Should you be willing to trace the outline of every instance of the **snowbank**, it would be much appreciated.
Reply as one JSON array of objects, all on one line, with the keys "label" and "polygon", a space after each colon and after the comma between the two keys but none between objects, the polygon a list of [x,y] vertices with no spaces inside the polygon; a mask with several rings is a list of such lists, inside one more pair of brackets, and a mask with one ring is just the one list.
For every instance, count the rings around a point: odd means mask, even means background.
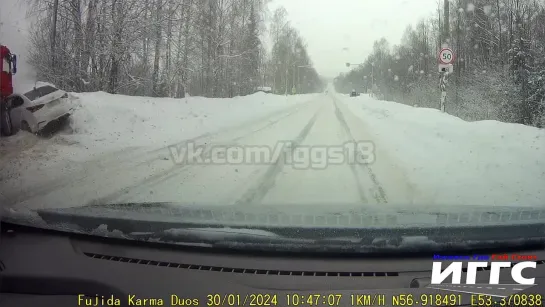
[{"label": "snowbank", "polygon": [[137,148],[152,150],[160,148],[208,133],[212,133],[266,116],[312,100],[316,94],[288,96],[281,96],[262,93],[232,98],[215,98],[193,97],[185,99],[158,98],[115,95],[101,92],[92,93],[70,93],[75,110],[71,117],[69,131],[62,131],[50,139],[40,138],[22,131],[11,137],[0,139],[0,182],[7,180],[15,181],[19,185],[41,184],[45,177],[53,178],[82,168],[82,162],[126,154],[131,150]]},{"label": "snowbank", "polygon": [[522,125],[490,121],[467,122],[459,118],[442,113],[435,109],[417,108],[393,102],[375,100],[366,95],[355,98],[349,98],[339,95],[336,97],[365,122],[376,146],[381,146],[399,161],[400,166],[404,168],[410,180],[425,192],[433,196],[433,201],[438,204],[461,205],[528,205],[545,206],[545,130]]},{"label": "snowbank", "polygon": [[125,147],[136,146],[148,146],[155,147],[168,145],[206,133],[211,133],[236,124],[261,117],[290,107],[297,103],[303,103],[311,100],[313,95],[282,96],[260,93],[228,99],[193,97],[186,99],[154,98],[113,95],[102,92],[95,93],[74,94],[79,100],[77,109],[72,118],[73,139],[81,144],[111,150],[117,150]]}]

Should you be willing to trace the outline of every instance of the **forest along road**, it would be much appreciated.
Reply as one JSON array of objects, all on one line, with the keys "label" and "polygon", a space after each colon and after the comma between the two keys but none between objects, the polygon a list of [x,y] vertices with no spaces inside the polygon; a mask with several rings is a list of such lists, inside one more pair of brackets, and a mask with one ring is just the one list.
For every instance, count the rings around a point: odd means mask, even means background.
[{"label": "forest along road", "polygon": [[48,193],[21,201],[18,206],[27,208],[54,207],[69,207],[93,204],[140,202],[178,202],[186,204],[244,205],[277,204],[313,205],[318,204],[352,204],[365,205],[422,203],[423,197],[412,185],[401,167],[380,147],[380,143],[370,139],[365,121],[353,115],[335,94],[326,95],[308,103],[258,121],[227,129],[220,133],[151,152],[151,156],[141,157],[141,164],[131,158],[132,167],[109,172],[98,171]]}]

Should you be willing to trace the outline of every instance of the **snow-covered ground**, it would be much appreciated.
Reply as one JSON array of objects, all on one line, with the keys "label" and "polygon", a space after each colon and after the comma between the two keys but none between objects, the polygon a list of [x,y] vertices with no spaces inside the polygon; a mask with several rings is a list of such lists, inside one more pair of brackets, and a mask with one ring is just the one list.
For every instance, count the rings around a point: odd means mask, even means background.
[{"label": "snow-covered ground", "polygon": [[279,96],[261,93],[228,99],[214,99],[199,97],[192,97],[184,99],[155,98],[114,95],[102,92],[94,93],[70,93],[76,109],[70,120],[68,131],[62,131],[50,139],[39,138],[22,131],[12,137],[0,139],[0,193],[12,200],[23,199],[29,194],[38,196],[44,187],[57,186],[74,173],[95,171],[99,164],[106,169],[127,161],[137,154],[139,158],[148,152],[167,151],[167,146],[185,140],[220,132],[226,128],[260,121],[274,115],[289,111],[298,106],[312,101],[316,95]]},{"label": "snow-covered ground", "polygon": [[509,124],[496,121],[487,121],[467,122],[457,117],[442,113],[435,109],[413,107],[393,102],[375,100],[366,95],[355,98],[341,97],[351,112],[363,119],[377,145],[396,158],[414,183],[422,190],[426,191],[433,202],[457,205],[461,204],[476,205],[524,205],[545,206],[545,130],[517,124]]},{"label": "snow-covered ground", "polygon": [[[0,192],[11,206],[24,208],[77,206],[92,203],[112,203],[162,201],[224,205],[235,204],[286,204],[310,205],[360,204],[364,206],[411,205],[497,205],[544,206],[545,195],[545,131],[529,127],[490,121],[470,123],[436,110],[410,107],[392,102],[378,101],[365,95],[353,98],[333,93],[327,94],[299,95],[286,97],[261,93],[229,99],[211,99],[196,97],[185,99],[162,99],[113,95],[102,93],[72,94],[77,108],[72,118],[70,128],[49,139],[41,139],[22,133],[2,141]],[[355,143],[373,147],[372,160],[354,164],[347,146]],[[214,159],[201,163],[188,163],[185,159],[189,145],[205,148],[201,157]],[[227,160],[214,150],[220,148],[242,150],[243,160]],[[257,162],[248,156],[249,149],[256,153],[255,148],[268,150],[272,155]],[[286,149],[284,141],[291,141],[291,151]]]},{"label": "snow-covered ground", "polygon": [[98,146],[102,150],[117,150],[135,146],[158,147],[165,146],[206,133],[210,133],[254,119],[258,119],[289,108],[296,104],[307,102],[312,99],[315,95],[281,96],[261,93],[229,99],[194,97],[186,99],[156,99],[148,97],[138,97],[113,95],[102,92],[97,93],[77,94],[79,100],[80,110],[73,115],[73,124],[74,134],[69,139],[76,141],[84,146]]}]

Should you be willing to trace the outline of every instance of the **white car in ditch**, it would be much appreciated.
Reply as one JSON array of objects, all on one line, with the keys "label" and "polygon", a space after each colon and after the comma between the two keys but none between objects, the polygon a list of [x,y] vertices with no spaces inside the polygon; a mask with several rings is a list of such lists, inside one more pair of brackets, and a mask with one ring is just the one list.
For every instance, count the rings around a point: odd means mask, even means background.
[{"label": "white car in ditch", "polygon": [[8,105],[10,109],[10,113],[11,121],[14,131],[23,130],[33,133],[39,132],[50,123],[65,120],[70,116],[73,110],[71,106],[66,92],[51,85],[43,85],[23,94],[15,93],[8,97]]}]

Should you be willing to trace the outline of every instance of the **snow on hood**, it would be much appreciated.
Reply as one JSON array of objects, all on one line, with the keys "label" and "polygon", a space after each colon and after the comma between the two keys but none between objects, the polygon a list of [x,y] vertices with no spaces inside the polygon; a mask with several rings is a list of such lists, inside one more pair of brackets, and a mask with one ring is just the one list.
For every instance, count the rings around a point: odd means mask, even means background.
[{"label": "snow on hood", "polygon": [[246,235],[250,238],[261,237],[264,239],[271,239],[278,238],[279,235],[268,231],[256,229],[233,228],[227,227],[222,228],[199,228],[177,229],[170,229],[165,231],[165,234],[170,235],[176,236],[193,235],[197,235],[202,238],[204,237],[208,240],[227,240],[230,238],[235,237],[240,238]]},{"label": "snow on hood", "polygon": [[31,83],[26,84],[25,86],[21,86],[21,87],[17,89],[17,93],[23,94],[33,90],[35,88],[39,88],[45,86],[50,86],[55,88],[59,88],[57,86],[51,83],[47,82],[38,81],[38,82],[30,84]]}]

